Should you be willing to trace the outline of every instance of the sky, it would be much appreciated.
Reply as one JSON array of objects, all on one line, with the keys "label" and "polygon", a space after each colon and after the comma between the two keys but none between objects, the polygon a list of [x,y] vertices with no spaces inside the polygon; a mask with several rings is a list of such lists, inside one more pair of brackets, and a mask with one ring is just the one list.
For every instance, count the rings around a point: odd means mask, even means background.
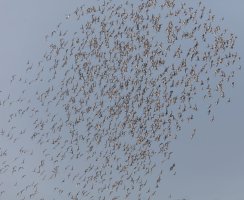
[{"label": "sky", "polygon": [[[194,140],[188,140],[184,135],[176,141],[174,148],[174,158],[177,163],[177,175],[169,178],[165,184],[166,187],[172,188],[172,193],[177,194],[177,198],[182,196],[187,197],[192,200],[202,200],[206,199],[213,200],[239,200],[244,199],[244,195],[243,191],[244,187],[244,147],[243,143],[244,139],[243,130],[244,116],[244,105],[243,107],[244,97],[243,88],[244,86],[243,71],[236,77],[236,87],[229,90],[232,99],[230,104],[222,104],[216,108],[214,123],[211,123],[206,116],[202,116],[196,117],[193,123],[197,126],[198,132]],[[237,48],[242,58],[244,54],[243,43],[244,45],[244,27],[241,22],[244,16],[243,10],[244,4],[243,0],[235,0],[231,1],[223,0],[219,1],[205,0],[204,2],[207,7],[212,9],[216,16],[225,17],[224,25],[238,36]],[[241,63],[243,64],[243,59]]]},{"label": "sky", "polygon": [[[244,86],[243,69],[236,77],[236,83],[234,88],[229,88],[228,91],[231,97],[231,103],[227,104],[223,103],[216,108],[214,123],[210,122],[205,113],[198,113],[190,127],[186,127],[182,130],[182,134],[178,138],[173,144],[172,149],[174,153],[172,158],[176,164],[177,172],[175,176],[171,174],[166,174],[159,193],[155,199],[164,199],[171,194],[174,199],[179,199],[186,198],[190,200],[244,200],[244,144],[244,133],[243,135],[244,113],[244,95],[243,90]],[[45,35],[54,29],[58,23],[65,20],[65,16],[74,11],[77,6],[88,3],[88,1],[71,0],[24,0],[20,1],[16,0],[0,0],[0,25],[1,29],[0,36],[0,90],[7,91],[12,74],[23,74],[27,61],[38,61],[47,49],[45,41]],[[233,32],[238,36],[237,44],[237,48],[242,58],[244,57],[244,28],[242,21],[244,18],[244,0],[234,0],[230,1],[224,0],[203,0],[204,4],[214,12],[219,17],[224,17],[224,26]],[[197,127],[197,134],[192,141],[188,132],[193,127]],[[0,119],[7,116],[0,114]]]}]

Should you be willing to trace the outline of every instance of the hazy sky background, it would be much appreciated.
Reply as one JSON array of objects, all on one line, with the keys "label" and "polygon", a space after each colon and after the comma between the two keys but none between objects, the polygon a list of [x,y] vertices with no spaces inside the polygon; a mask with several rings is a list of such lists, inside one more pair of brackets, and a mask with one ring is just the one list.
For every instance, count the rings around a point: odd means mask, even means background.
[{"label": "hazy sky background", "polygon": [[[236,87],[229,90],[232,99],[230,104],[226,104],[222,103],[216,110],[214,124],[208,121],[206,114],[195,118],[194,123],[198,130],[196,137],[191,141],[184,135],[175,142],[174,149],[174,153],[177,164],[177,175],[168,179],[165,183],[165,187],[169,187],[172,192],[178,197],[184,196],[196,200],[240,200],[244,199],[244,133],[243,129],[244,119],[244,95],[243,91],[244,85],[243,69],[236,78]],[[219,17],[223,16],[225,19],[224,24],[228,29],[237,34],[238,38],[237,47],[242,58],[244,57],[244,28],[243,24],[244,14],[244,1],[240,0],[235,0],[231,1],[225,0],[205,0],[204,3],[209,8]],[[243,58],[241,63],[243,66]]]},{"label": "hazy sky background", "polygon": [[[216,110],[214,123],[210,123],[206,113],[200,113],[195,115],[195,119],[189,128],[196,127],[198,131],[194,140],[190,140],[190,134],[187,133],[187,127],[182,131],[182,135],[175,142],[171,149],[174,151],[173,159],[176,163],[177,171],[176,176],[166,175],[164,181],[162,182],[160,191],[157,195],[157,199],[163,199],[170,194],[176,199],[184,197],[193,200],[244,200],[244,136],[243,132],[244,118],[244,89],[244,75],[243,70],[236,77],[236,84],[235,88],[229,88],[229,93],[232,98],[230,104],[221,103]],[[7,91],[10,79],[12,74],[23,74],[27,60],[38,61],[45,52],[47,48],[44,37],[54,29],[58,23],[65,20],[65,15],[74,11],[77,6],[91,1],[71,0],[0,0],[0,71],[0,90]],[[244,27],[243,23],[244,15],[244,0],[203,0],[204,4],[214,12],[217,17],[225,17],[224,26],[233,32],[238,36],[237,47],[242,58],[244,57]],[[192,2],[189,0],[183,0],[188,2]],[[0,119],[4,117],[0,115]]]}]

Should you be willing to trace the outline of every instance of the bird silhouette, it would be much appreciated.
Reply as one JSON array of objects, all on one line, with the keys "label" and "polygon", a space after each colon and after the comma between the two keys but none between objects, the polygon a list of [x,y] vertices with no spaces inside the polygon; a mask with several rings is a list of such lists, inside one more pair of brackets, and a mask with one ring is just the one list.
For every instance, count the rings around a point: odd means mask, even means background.
[{"label": "bird silhouette", "polygon": [[[154,199],[163,178],[162,170],[166,169],[172,153],[169,146],[181,131],[181,127],[192,121],[199,107],[205,102],[207,106],[206,112],[212,122],[214,120],[213,109],[224,99],[230,100],[224,89],[227,84],[234,87],[236,71],[242,69],[238,63],[240,59],[235,49],[236,36],[223,28],[218,24],[217,17],[200,2],[192,6],[172,0],[157,1],[149,0],[120,2],[112,0],[103,0],[92,6],[84,5],[77,7],[74,12],[65,16],[65,20],[46,36],[47,50],[36,64],[28,61],[24,76],[14,74],[10,80],[11,87],[21,89],[14,93],[1,92],[0,107],[9,113],[6,127],[1,127],[0,135],[2,143],[13,144],[18,150],[13,152],[8,145],[0,148],[1,165],[0,172],[1,181],[8,176],[14,177],[12,182],[3,181],[0,187],[0,199],[9,199],[14,194],[16,199],[92,199],[96,200],[143,199]],[[176,167],[174,163],[168,170],[176,174]],[[191,137],[192,139],[198,130],[194,128]]]}]

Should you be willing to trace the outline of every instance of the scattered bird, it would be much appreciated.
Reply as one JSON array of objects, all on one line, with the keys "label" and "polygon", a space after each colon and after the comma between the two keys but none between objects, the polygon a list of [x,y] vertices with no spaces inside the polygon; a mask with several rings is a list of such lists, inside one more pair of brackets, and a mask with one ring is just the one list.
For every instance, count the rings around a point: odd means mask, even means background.
[{"label": "scattered bird", "polygon": [[[171,156],[170,145],[186,122],[191,122],[194,118],[194,114],[205,101],[209,106],[206,111],[213,122],[213,107],[218,105],[223,98],[230,100],[224,92],[225,84],[234,85],[236,70],[241,68],[238,64],[239,58],[235,48],[236,35],[216,24],[217,17],[200,2],[194,7],[172,0],[159,1],[149,0],[122,3],[112,0],[105,0],[91,6],[83,5],[77,8],[73,13],[66,16],[66,20],[58,25],[55,30],[45,36],[48,48],[37,64],[27,61],[26,76],[13,75],[10,81],[11,87],[15,87],[15,92],[7,94],[1,92],[0,108],[9,112],[6,127],[1,127],[1,141],[10,145],[0,148],[1,165],[0,170],[1,181],[11,176],[11,180],[0,183],[1,199],[10,199],[9,195],[16,195],[12,199],[80,199],[84,200],[131,199],[154,199],[163,178],[162,169]],[[168,169],[175,173],[175,163]],[[71,21],[74,25],[71,29],[67,28]],[[10,150],[13,144],[18,151]],[[191,139],[198,129],[194,128]],[[45,197],[50,194],[50,198]]]}]

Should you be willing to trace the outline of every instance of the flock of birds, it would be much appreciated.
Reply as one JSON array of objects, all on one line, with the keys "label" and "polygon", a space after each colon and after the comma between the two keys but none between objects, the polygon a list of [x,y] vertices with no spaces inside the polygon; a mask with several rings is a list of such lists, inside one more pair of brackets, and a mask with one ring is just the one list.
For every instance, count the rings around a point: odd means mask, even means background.
[{"label": "flock of birds", "polygon": [[[175,163],[170,162],[171,153],[170,144],[181,132],[182,128],[194,119],[195,114],[205,102],[210,121],[214,120],[213,108],[221,101],[231,102],[225,91],[226,86],[234,86],[235,71],[242,68],[238,64],[240,58],[235,50],[236,35],[218,25],[217,17],[200,2],[191,7],[181,1],[173,0],[150,0],[117,2],[113,0],[103,0],[92,6],[84,5],[78,8],[45,37],[49,49],[35,65],[28,60],[25,74],[11,76],[10,87],[16,92],[1,92],[0,111],[6,115],[6,122],[0,129],[1,146],[0,151],[0,199],[16,199],[23,200],[32,199],[113,200],[126,199],[151,200],[155,199],[165,172],[176,173]],[[192,128],[192,138],[196,132],[196,128]]]}]

